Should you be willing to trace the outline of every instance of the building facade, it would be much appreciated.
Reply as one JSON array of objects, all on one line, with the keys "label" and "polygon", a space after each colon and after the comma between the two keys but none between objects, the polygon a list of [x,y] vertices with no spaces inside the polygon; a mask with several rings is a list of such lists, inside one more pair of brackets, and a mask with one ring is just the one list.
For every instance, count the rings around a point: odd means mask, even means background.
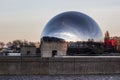
[{"label": "building facade", "polygon": [[34,46],[22,46],[20,51],[21,55],[26,56],[36,56],[36,47]]},{"label": "building facade", "polygon": [[106,31],[104,41],[105,50],[107,51],[114,52],[120,52],[120,37],[116,36],[110,37],[112,36],[110,36],[108,31]]},{"label": "building facade", "polygon": [[65,56],[67,51],[67,42],[63,40],[51,37],[45,37],[41,39],[41,44],[40,48],[41,52],[41,57],[48,57],[61,56]]}]

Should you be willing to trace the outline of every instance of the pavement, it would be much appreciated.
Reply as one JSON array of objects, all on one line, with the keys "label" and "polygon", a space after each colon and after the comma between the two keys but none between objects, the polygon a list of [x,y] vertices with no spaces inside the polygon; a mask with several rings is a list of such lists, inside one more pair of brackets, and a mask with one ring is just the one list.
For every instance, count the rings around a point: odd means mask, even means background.
[{"label": "pavement", "polygon": [[0,80],[120,80],[120,75],[30,75],[28,76],[0,76]]}]

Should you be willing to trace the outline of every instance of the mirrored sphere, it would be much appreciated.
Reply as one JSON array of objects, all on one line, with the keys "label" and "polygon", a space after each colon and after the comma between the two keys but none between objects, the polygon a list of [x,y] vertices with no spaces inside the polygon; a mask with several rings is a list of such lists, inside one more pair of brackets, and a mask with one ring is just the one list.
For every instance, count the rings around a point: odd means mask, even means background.
[{"label": "mirrored sphere", "polygon": [[96,22],[90,17],[89,16],[82,13],[73,11],[68,11],[70,12],[66,12],[59,14],[51,19],[46,25],[42,32],[41,37],[47,36],[50,37],[56,37],[64,39],[68,41],[87,41],[89,39],[100,40],[102,37],[102,32],[100,28]]}]

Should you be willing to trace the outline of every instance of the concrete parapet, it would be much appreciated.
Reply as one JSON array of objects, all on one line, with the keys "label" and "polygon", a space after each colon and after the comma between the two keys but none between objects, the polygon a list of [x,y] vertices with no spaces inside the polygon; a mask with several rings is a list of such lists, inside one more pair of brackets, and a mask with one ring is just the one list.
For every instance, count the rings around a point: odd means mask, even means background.
[{"label": "concrete parapet", "polygon": [[72,74],[120,74],[120,57],[89,57],[73,58],[48,58],[32,57],[0,57],[0,75],[55,75]]}]

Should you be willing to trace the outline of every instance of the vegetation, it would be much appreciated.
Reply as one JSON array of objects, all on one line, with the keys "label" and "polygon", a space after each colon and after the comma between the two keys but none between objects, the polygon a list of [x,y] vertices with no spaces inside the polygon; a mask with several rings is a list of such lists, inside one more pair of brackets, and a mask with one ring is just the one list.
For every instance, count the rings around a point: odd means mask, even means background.
[{"label": "vegetation", "polygon": [[6,51],[14,52],[18,52],[19,53],[22,46],[37,46],[35,45],[40,43],[39,42],[35,43],[36,42],[29,42],[25,40],[24,41],[20,40],[15,40],[11,42],[8,42],[6,45],[4,42],[0,42],[0,53],[1,51],[7,53]]}]

